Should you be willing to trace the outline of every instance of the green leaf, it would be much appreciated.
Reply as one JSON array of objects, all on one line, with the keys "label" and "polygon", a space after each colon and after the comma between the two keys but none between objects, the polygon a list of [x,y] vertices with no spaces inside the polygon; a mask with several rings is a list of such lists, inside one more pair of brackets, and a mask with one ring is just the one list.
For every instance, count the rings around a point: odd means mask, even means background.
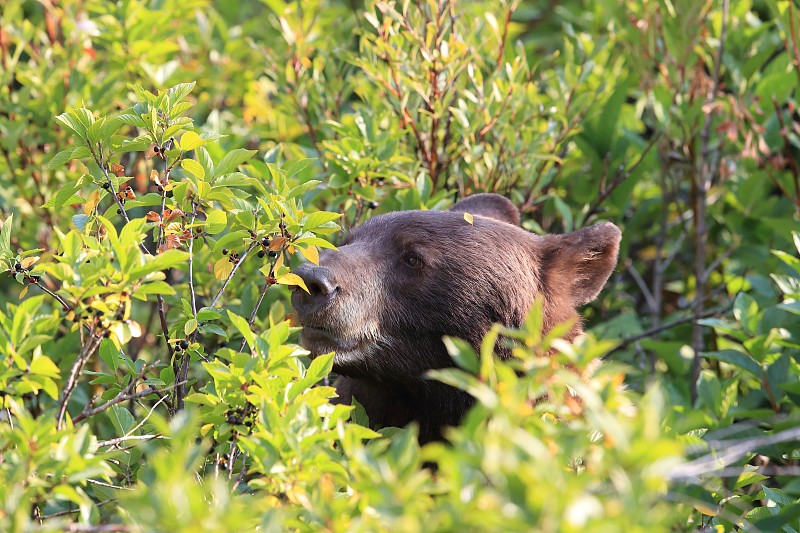
[{"label": "green leaf", "polygon": [[230,311],[227,311],[228,318],[236,329],[237,329],[251,348],[255,348],[255,336],[250,327],[246,319],[235,314]]},{"label": "green leaf", "polygon": [[198,310],[196,318],[201,322],[205,322],[217,319],[221,317],[221,313],[219,313],[216,309],[205,307]]},{"label": "green leaf", "polygon": [[11,231],[13,224],[13,213],[8,215],[8,216],[4,221],[0,222],[0,258],[3,258],[7,256],[12,255],[10,245],[11,235]]},{"label": "green leaf", "polygon": [[751,357],[745,353],[730,349],[712,352],[701,352],[700,355],[706,358],[725,362],[743,370],[760,379],[762,378],[762,370],[760,364]]},{"label": "green leaf", "polygon": [[244,240],[249,237],[249,233],[244,230],[236,230],[238,231],[233,231],[226,234],[219,239],[214,246],[213,254],[217,255],[221,254],[221,249],[228,248],[236,250],[243,245]]},{"label": "green leaf", "polygon": [[209,155],[207,151],[204,147],[201,147],[195,151],[195,157],[198,163],[203,167],[204,171],[204,175],[210,176],[214,176],[215,168],[214,164]]},{"label": "green leaf", "polygon": [[182,100],[191,93],[191,92],[195,86],[196,82],[192,81],[193,82],[180,83],[168,89],[166,95],[170,108]]},{"label": "green leaf", "polygon": [[136,279],[143,277],[153,272],[166,270],[187,264],[189,256],[187,252],[175,249],[171,249],[163,252],[154,257],[150,256],[145,256],[145,264],[131,269],[129,274],[131,278]]},{"label": "green leaf", "polygon": [[214,324],[205,324],[201,326],[200,325],[199,330],[203,333],[209,333],[213,334],[218,335],[228,340],[228,336],[227,332],[220,327]]},{"label": "green leaf", "polygon": [[101,343],[99,349],[99,357],[105,362],[109,369],[114,373],[118,370],[120,359],[120,352],[119,350],[110,339],[104,339]]},{"label": "green leaf", "polygon": [[781,508],[776,514],[754,521],[753,526],[756,530],[765,532],[770,531],[779,531],[785,527],[790,526],[800,518],[800,503],[792,503]]},{"label": "green leaf", "polygon": [[73,215],[72,219],[73,223],[78,231],[83,232],[86,226],[90,219],[90,216],[83,214],[76,214],[78,215]]},{"label": "green leaf", "polygon": [[198,321],[196,319],[192,318],[188,320],[187,321],[184,326],[184,332],[187,337],[191,334],[196,330],[198,325]]},{"label": "green leaf", "polygon": [[313,383],[316,383],[331,372],[333,363],[334,353],[329,353],[315,357],[308,369],[305,377],[313,380]]},{"label": "green leaf", "polygon": [[236,169],[241,164],[253,157],[257,152],[256,150],[236,149],[230,152],[221,160],[217,166],[214,176],[218,177],[228,173]]},{"label": "green leaf", "polygon": [[132,428],[136,426],[137,423],[135,419],[128,409],[119,405],[113,405],[108,411],[108,415],[118,435],[122,436],[130,432]]},{"label": "green leaf", "polygon": [[340,218],[342,214],[321,211],[317,211],[306,216],[301,222],[304,230],[311,231],[325,223],[334,221]]},{"label": "green leaf", "polygon": [[442,339],[448,353],[457,366],[472,374],[477,374],[480,368],[479,361],[474,349],[465,341],[461,339],[446,336]]},{"label": "green leaf", "polygon": [[72,159],[72,155],[74,151],[74,148],[69,148],[71,149],[64,150],[58,153],[52,158],[48,164],[48,168],[52,169],[60,166],[64,164]]}]

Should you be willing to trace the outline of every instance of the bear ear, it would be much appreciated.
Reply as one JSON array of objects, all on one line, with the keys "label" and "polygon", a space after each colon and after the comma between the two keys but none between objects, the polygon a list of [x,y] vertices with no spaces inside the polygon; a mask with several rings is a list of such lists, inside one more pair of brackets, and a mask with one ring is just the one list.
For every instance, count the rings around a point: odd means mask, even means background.
[{"label": "bear ear", "polygon": [[544,278],[543,283],[557,294],[571,294],[574,305],[579,306],[594,300],[605,284],[617,264],[621,233],[618,227],[611,223],[603,223],[581,229],[568,234],[545,236],[542,256],[542,271]]},{"label": "bear ear", "polygon": [[450,211],[463,213],[466,212],[475,215],[483,216],[505,222],[517,226],[520,224],[520,213],[516,206],[508,199],[500,195],[489,193],[483,193],[470,196],[458,202],[450,208]]}]

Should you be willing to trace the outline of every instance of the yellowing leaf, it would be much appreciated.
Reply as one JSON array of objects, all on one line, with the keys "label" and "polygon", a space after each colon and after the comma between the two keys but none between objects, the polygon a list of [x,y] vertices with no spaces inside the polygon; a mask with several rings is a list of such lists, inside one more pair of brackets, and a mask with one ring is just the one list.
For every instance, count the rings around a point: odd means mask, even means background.
[{"label": "yellowing leaf", "polygon": [[188,336],[197,329],[198,323],[196,319],[193,318],[188,320],[185,324],[184,329],[184,333]]},{"label": "yellowing leaf", "polygon": [[217,261],[214,265],[214,275],[217,280],[223,280],[227,278],[230,274],[233,268],[233,265],[230,261],[226,255]]},{"label": "yellowing leaf", "polygon": [[280,236],[273,238],[269,245],[269,249],[272,251],[280,251],[283,247],[287,240],[285,237]]},{"label": "yellowing leaf", "polygon": [[469,224],[473,225],[474,221],[473,215],[469,214],[471,213],[464,212],[463,216],[464,220],[468,222]]},{"label": "yellowing leaf", "polygon": [[207,214],[205,229],[206,233],[211,234],[215,234],[224,230],[227,226],[227,216],[225,211],[221,210],[210,210]]},{"label": "yellowing leaf", "polygon": [[39,256],[31,256],[33,257],[28,257],[21,260],[21,264],[20,262],[22,268],[27,269],[34,265],[39,260]]},{"label": "yellowing leaf", "polygon": [[694,503],[694,506],[697,511],[704,515],[712,517],[717,516],[718,512],[716,508],[705,502],[700,501]]},{"label": "yellowing leaf", "polygon": [[83,208],[84,212],[87,216],[91,214],[97,206],[100,200],[101,194],[100,189],[95,189],[89,196],[85,203]]},{"label": "yellowing leaf", "polygon": [[188,131],[183,134],[180,140],[180,147],[182,151],[189,151],[204,145],[205,141],[196,133],[192,131]]},{"label": "yellowing leaf", "polygon": [[299,246],[298,247],[303,255],[307,260],[316,265],[319,265],[319,254],[317,249],[314,245],[310,245],[304,248]]},{"label": "yellowing leaf", "polygon": [[134,321],[129,320],[127,323],[132,337],[139,338],[142,334],[142,329],[139,323]]},{"label": "yellowing leaf", "polygon": [[26,285],[22,290],[20,293],[19,298],[20,300],[23,299],[26,295],[30,286],[31,285]]},{"label": "yellowing leaf", "polygon": [[187,171],[199,179],[204,179],[205,175],[205,171],[202,165],[196,161],[191,159],[183,159],[181,162],[181,166]]},{"label": "yellowing leaf", "polygon": [[299,286],[308,293],[310,293],[304,281],[298,275],[291,273],[287,273],[277,278],[276,283],[281,284],[293,286]]}]

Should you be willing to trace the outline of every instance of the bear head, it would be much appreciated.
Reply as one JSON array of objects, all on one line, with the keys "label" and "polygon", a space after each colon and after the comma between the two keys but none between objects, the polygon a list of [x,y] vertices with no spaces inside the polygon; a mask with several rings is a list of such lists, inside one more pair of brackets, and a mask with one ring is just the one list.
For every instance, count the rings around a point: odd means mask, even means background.
[{"label": "bear head", "polygon": [[401,425],[415,419],[420,425],[421,441],[437,438],[440,425],[457,424],[472,402],[454,389],[425,380],[426,370],[453,366],[442,340],[443,336],[460,337],[477,348],[494,322],[509,327],[520,327],[537,297],[542,297],[545,330],[568,320],[574,324],[569,338],[582,332],[576,308],[596,298],[616,264],[621,233],[614,224],[604,223],[562,235],[539,236],[519,228],[520,212],[507,198],[493,194],[477,194],[460,201],[448,211],[403,211],[376,216],[351,232],[339,249],[322,252],[318,266],[305,263],[296,270],[310,291],[294,290],[292,299],[302,330],[300,341],[314,356],[334,351],[334,371],[343,377],[336,386],[345,402],[354,396],[364,405],[373,425]]}]

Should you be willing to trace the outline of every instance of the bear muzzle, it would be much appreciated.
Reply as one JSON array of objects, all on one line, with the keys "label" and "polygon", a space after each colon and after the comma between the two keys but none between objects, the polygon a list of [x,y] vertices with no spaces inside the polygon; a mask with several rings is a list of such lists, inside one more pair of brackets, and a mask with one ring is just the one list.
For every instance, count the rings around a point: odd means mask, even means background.
[{"label": "bear muzzle", "polygon": [[302,322],[302,317],[319,312],[330,306],[333,301],[339,293],[339,287],[336,277],[331,269],[323,266],[318,266],[308,263],[304,263],[294,271],[304,282],[308,289],[308,293],[298,287],[294,288],[292,296],[292,304],[298,312]]}]

